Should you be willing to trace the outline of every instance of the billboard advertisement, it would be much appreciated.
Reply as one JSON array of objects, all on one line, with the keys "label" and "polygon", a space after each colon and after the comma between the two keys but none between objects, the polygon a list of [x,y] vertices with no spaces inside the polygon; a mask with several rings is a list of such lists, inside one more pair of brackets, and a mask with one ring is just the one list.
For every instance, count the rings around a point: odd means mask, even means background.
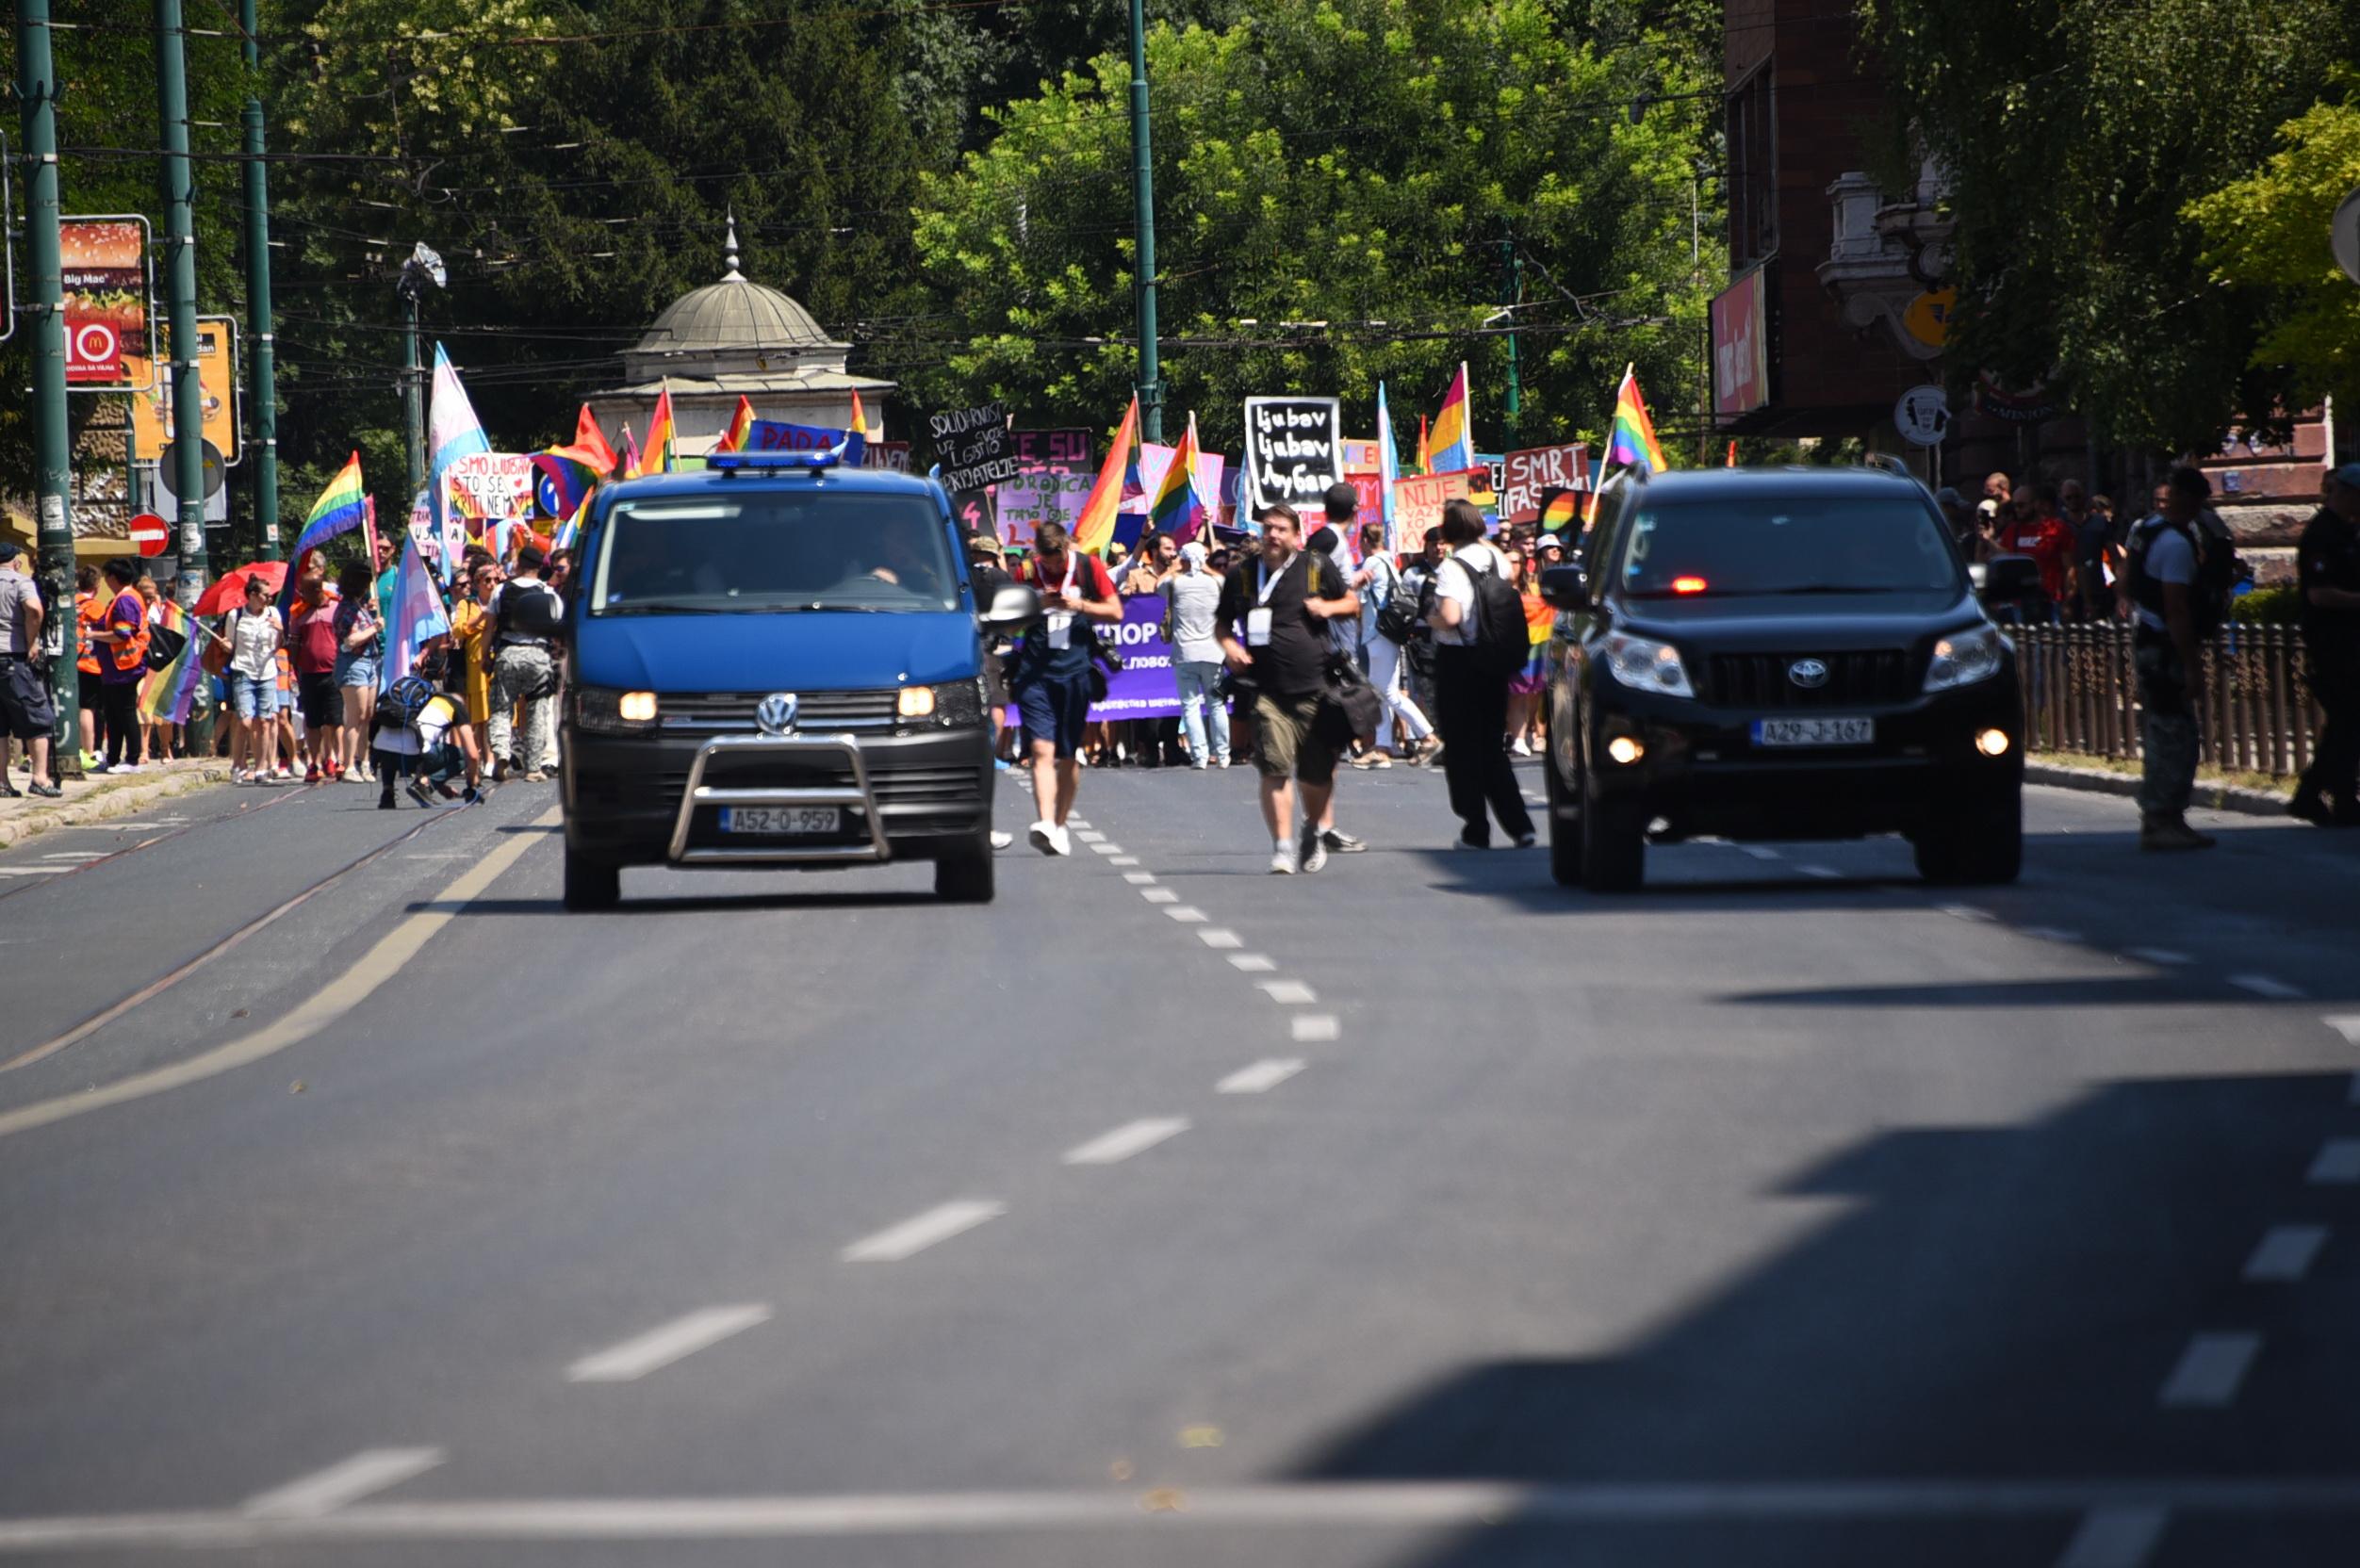
[{"label": "billboard advertisement", "polygon": [[1759,267],[1732,284],[1712,302],[1711,320],[1713,353],[1713,405],[1716,416],[1725,418],[1745,415],[1770,402],[1768,337],[1769,298],[1767,267]]},{"label": "billboard advertisement", "polygon": [[135,355],[151,363],[156,356],[152,337],[153,314],[148,267],[148,227],[146,219],[135,216],[62,218],[59,224],[68,385],[78,390],[121,392],[145,389],[143,384],[130,378],[126,359]]}]

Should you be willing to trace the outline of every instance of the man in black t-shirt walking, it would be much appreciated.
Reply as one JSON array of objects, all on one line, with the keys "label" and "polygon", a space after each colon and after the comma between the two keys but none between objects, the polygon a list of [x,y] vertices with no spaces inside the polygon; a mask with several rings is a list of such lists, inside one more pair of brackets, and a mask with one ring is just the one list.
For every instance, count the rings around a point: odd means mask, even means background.
[{"label": "man in black t-shirt walking", "polygon": [[[1337,748],[1320,734],[1317,719],[1325,688],[1326,662],[1332,649],[1327,622],[1359,615],[1358,598],[1327,559],[1302,549],[1301,525],[1293,510],[1282,504],[1264,509],[1256,517],[1263,531],[1259,555],[1231,571],[1215,619],[1226,662],[1253,691],[1262,811],[1272,839],[1271,874],[1315,873],[1328,855],[1318,829],[1333,786]],[[1302,826],[1298,849],[1293,784],[1302,783]]]},{"label": "man in black t-shirt walking", "polygon": [[2298,546],[2298,585],[2308,683],[2326,716],[2311,766],[2303,776],[2287,809],[2294,816],[2323,825],[2360,826],[2360,462],[2331,470],[2324,487],[2324,504],[2304,528]]}]

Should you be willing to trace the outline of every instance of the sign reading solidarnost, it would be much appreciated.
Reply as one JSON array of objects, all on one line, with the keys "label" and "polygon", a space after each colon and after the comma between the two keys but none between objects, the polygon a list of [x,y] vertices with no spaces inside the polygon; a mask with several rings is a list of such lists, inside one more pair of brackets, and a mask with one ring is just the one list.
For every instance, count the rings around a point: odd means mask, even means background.
[{"label": "sign reading solidarnost", "polygon": [[1585,443],[1571,443],[1510,452],[1505,456],[1503,481],[1497,496],[1500,521],[1510,524],[1532,521],[1537,517],[1542,493],[1550,489],[1587,490],[1590,486],[1588,453]]},{"label": "sign reading solidarnost", "polygon": [[533,513],[534,471],[529,454],[482,452],[455,459],[444,471],[451,514],[488,523],[529,518]]},{"label": "sign reading solidarnost", "polygon": [[142,217],[67,218],[58,220],[67,382],[77,389],[100,391],[137,390],[140,385],[128,378],[125,356],[135,352],[152,361],[150,292],[147,255],[148,225]]},{"label": "sign reading solidarnost", "polygon": [[1318,506],[1326,489],[1345,475],[1339,400],[1328,398],[1288,397],[1248,397],[1244,403],[1247,477],[1244,498],[1253,510],[1283,502],[1302,514]]},{"label": "sign reading solidarnost", "polygon": [[1768,276],[1766,268],[1758,267],[1713,299],[1711,309],[1714,411],[1719,416],[1738,416],[1763,406],[1771,400],[1768,380]]},{"label": "sign reading solidarnost", "polygon": [[1425,531],[1440,526],[1443,507],[1450,500],[1467,498],[1471,493],[1471,470],[1456,470],[1440,474],[1404,478],[1397,482],[1394,489],[1396,539],[1401,550],[1412,551],[1421,548]]},{"label": "sign reading solidarnost", "polygon": [[966,409],[938,413],[929,416],[929,429],[942,464],[941,483],[954,495],[978,490],[1016,478],[1022,466],[1014,433],[1008,429],[1005,406],[995,402]]}]

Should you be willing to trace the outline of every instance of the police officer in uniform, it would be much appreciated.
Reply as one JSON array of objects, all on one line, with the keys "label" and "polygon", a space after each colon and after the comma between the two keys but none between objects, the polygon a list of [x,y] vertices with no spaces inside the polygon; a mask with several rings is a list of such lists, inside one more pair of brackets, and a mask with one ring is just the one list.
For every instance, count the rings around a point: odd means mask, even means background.
[{"label": "police officer in uniform", "polygon": [[2322,825],[2360,826],[2360,462],[2335,468],[2328,477],[2324,505],[2306,526],[2298,543],[2298,592],[2309,684],[2326,716],[2311,766],[2303,776],[2287,809],[2296,817]]}]

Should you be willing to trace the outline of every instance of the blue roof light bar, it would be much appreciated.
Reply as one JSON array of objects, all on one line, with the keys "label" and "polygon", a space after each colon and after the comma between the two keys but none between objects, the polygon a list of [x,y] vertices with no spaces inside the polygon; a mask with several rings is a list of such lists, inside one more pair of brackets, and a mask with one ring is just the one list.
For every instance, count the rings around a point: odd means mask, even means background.
[{"label": "blue roof light bar", "polygon": [[705,461],[707,468],[719,471],[796,469],[817,470],[840,466],[844,455],[840,448],[817,450],[784,450],[708,454]]}]

